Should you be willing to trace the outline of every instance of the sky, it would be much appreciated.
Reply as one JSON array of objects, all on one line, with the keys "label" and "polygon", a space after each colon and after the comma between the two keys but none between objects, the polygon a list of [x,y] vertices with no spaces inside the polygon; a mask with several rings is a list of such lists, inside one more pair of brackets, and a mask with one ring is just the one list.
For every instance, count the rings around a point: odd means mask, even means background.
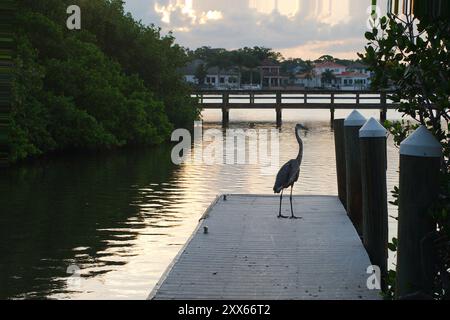
[{"label": "sky", "polygon": [[146,24],[154,24],[162,28],[164,34],[172,30],[178,44],[193,49],[203,46],[210,46],[216,48],[236,49],[247,46],[263,46],[271,48],[282,53],[285,58],[297,57],[305,59],[315,59],[325,54],[329,54],[335,57],[357,59],[356,52],[362,52],[366,43],[363,35],[367,30],[367,21],[370,9],[370,0],[125,0],[126,11],[130,12],[134,18]]}]

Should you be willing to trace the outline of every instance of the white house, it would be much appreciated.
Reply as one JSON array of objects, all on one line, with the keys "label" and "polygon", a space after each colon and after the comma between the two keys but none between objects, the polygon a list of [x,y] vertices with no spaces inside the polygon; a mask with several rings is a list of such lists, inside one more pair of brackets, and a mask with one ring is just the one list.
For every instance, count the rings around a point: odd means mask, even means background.
[{"label": "white house", "polygon": [[368,88],[369,88],[370,82],[370,74],[359,73],[357,72],[347,71],[340,74],[336,75],[337,81],[338,84],[340,89],[345,90],[364,90]]},{"label": "white house", "polygon": [[211,88],[218,89],[237,89],[239,85],[238,83],[239,75],[238,71],[232,68],[225,70],[221,70],[217,67],[213,67],[207,68],[206,64],[203,60],[197,59],[187,64],[184,68],[180,69],[180,72],[183,76],[186,82],[199,85],[199,81],[196,76],[198,68],[203,64],[206,69],[206,75],[204,81],[204,85]]},{"label": "white house", "polygon": [[345,66],[332,62],[322,62],[324,63],[319,63],[314,66],[314,71],[315,75],[320,76],[324,73],[324,72],[329,71],[333,72],[335,75],[338,74],[345,72],[347,70]]},{"label": "white house", "polygon": [[347,71],[351,71],[363,74],[366,74],[370,76],[372,75],[372,72],[370,71],[368,66],[358,62],[355,62],[347,67]]},{"label": "white house", "polygon": [[321,87],[321,79],[314,74],[315,73],[309,74],[305,73],[301,73],[296,75],[295,76],[294,84],[299,85],[306,88],[310,88]]},{"label": "white house", "polygon": [[[342,65],[332,62],[323,62],[315,65],[313,71],[310,73],[301,73],[296,75],[295,84],[308,88],[318,88],[326,86],[343,90],[367,90],[370,86],[370,80],[372,75],[367,66],[360,63],[355,63],[349,66]],[[331,71],[335,77],[331,84],[326,84],[322,83],[322,74],[328,71]]]}]

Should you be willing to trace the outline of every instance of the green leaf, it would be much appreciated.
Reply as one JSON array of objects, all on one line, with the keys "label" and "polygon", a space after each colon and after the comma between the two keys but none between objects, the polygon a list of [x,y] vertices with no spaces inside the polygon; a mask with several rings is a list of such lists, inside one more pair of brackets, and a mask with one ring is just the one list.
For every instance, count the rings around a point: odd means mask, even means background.
[{"label": "green leaf", "polygon": [[397,250],[396,246],[391,243],[388,243],[388,249],[393,252],[396,252]]},{"label": "green leaf", "polygon": [[368,40],[375,40],[375,37],[373,33],[371,32],[366,32],[365,34],[365,38]]}]

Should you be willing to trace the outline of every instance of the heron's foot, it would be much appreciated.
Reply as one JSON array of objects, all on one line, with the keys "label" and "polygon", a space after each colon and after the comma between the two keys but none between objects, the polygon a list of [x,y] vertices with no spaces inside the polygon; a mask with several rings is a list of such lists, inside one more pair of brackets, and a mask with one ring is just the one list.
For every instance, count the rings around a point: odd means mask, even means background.
[{"label": "heron's foot", "polygon": [[288,217],[280,214],[276,217],[280,218],[287,219]]},{"label": "heron's foot", "polygon": [[304,219],[302,217],[298,217],[293,215],[293,216],[290,217],[290,219]]}]

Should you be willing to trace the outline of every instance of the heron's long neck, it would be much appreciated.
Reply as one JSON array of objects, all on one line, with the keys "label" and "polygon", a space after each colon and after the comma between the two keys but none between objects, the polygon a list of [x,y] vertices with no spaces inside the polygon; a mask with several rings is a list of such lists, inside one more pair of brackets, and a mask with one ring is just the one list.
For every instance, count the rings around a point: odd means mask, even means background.
[{"label": "heron's long neck", "polygon": [[298,131],[300,130],[296,130],[296,136],[299,146],[299,150],[298,154],[297,159],[299,162],[300,163],[301,163],[303,155],[303,142],[300,136]]}]

